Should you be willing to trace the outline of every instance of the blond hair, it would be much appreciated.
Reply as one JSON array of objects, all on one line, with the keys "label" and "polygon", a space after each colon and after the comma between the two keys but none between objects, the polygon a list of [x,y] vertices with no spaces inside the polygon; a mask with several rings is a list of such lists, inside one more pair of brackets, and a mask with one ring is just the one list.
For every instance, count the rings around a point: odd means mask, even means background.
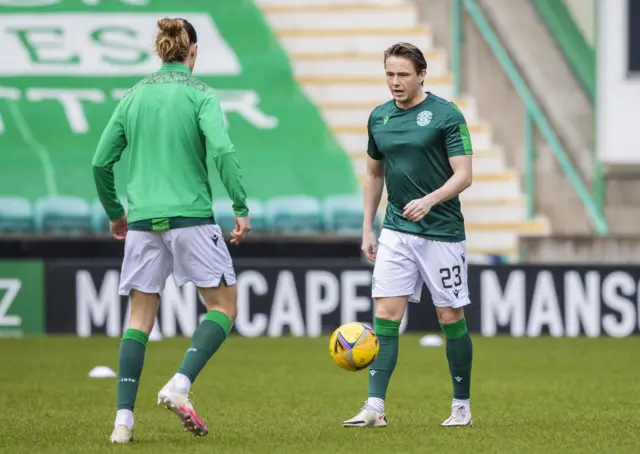
[{"label": "blond hair", "polygon": [[190,44],[189,36],[185,28],[184,21],[180,19],[174,19],[164,18],[157,21],[159,31],[156,38],[155,47],[156,52],[163,62],[184,61],[189,54]]}]

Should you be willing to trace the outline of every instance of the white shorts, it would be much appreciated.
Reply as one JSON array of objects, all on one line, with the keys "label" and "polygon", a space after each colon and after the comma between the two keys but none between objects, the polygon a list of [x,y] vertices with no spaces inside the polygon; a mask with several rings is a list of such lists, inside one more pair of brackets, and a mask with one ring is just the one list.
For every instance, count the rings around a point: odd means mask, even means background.
[{"label": "white shorts", "polygon": [[467,281],[466,246],[465,242],[450,243],[431,240],[408,234],[387,229],[383,229],[380,236],[372,281],[372,298],[408,296],[410,302],[420,302],[422,287],[426,282],[435,306],[458,308],[470,304]]},{"label": "white shorts", "polygon": [[189,281],[201,288],[218,287],[223,279],[228,286],[236,283],[236,277],[231,258],[219,226],[214,224],[203,225],[180,228],[160,232],[142,231],[129,231],[126,236],[125,251],[120,280],[119,295],[128,295],[132,289],[147,293],[161,293],[167,279],[172,272],[176,285],[180,287]]}]

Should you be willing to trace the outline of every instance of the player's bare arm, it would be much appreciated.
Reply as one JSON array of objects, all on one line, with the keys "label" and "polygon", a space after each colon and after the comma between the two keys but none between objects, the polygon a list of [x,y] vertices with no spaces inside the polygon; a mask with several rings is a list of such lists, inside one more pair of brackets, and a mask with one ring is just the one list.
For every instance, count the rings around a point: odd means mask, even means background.
[{"label": "player's bare arm", "polygon": [[364,202],[364,210],[363,233],[362,250],[370,261],[375,261],[377,249],[377,243],[375,235],[373,231],[373,223],[375,219],[376,213],[381,200],[384,183],[384,166],[382,160],[377,160],[367,156],[366,172],[365,172],[363,192]]},{"label": "player's bare arm", "polygon": [[453,175],[442,187],[419,199],[415,199],[409,202],[404,208],[404,217],[412,221],[417,222],[427,215],[433,206],[451,199],[459,195],[472,184],[472,155],[463,155],[449,158],[449,162],[453,171]]}]

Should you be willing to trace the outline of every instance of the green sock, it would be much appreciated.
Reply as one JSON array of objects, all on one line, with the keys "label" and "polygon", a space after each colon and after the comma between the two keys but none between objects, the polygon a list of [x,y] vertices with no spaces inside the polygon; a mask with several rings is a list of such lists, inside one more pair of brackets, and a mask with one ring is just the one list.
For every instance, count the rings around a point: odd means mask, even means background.
[{"label": "green sock", "polygon": [[379,398],[384,400],[391,376],[395,367],[398,356],[400,322],[378,318],[374,318],[374,331],[379,340],[379,354],[369,369],[369,388],[368,397],[372,397]]},{"label": "green sock", "polygon": [[470,387],[473,351],[472,342],[466,324],[465,318],[451,324],[440,323],[446,337],[446,352],[453,385],[453,398],[465,400],[470,398]]},{"label": "green sock", "polygon": [[127,329],[122,338],[119,351],[118,372],[117,399],[117,410],[124,409],[133,410],[139,385],[139,382],[143,367],[146,347],[148,340],[148,335],[139,330],[133,329]]},{"label": "green sock", "polygon": [[232,323],[226,314],[218,311],[208,311],[203,320],[193,333],[191,346],[187,351],[178,373],[187,376],[192,384],[205,365],[225,340],[231,329]]}]

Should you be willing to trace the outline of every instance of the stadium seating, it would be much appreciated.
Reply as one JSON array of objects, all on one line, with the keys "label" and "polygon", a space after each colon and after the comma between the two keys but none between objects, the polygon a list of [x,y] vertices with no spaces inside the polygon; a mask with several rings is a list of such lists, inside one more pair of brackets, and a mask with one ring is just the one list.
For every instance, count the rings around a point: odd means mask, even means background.
[{"label": "stadium seating", "polygon": [[35,226],[37,231],[46,234],[74,233],[79,234],[89,234],[93,233],[93,214],[89,203],[82,199],[77,197],[67,196],[50,196],[39,199],[36,203],[34,212],[35,218]]},{"label": "stadium seating", "polygon": [[[264,203],[254,198],[248,198],[253,233],[325,233],[343,235],[360,235],[362,226],[363,216],[362,195],[333,195],[322,199],[309,196],[286,196],[273,198]],[[47,234],[59,234],[68,235],[87,234],[107,235],[109,231],[109,221],[99,200],[87,201],[80,198],[68,196],[39,198],[33,206],[26,198],[18,197],[0,196],[0,233]],[[231,201],[227,198],[220,197],[213,200],[212,206],[216,222],[226,234],[234,228],[234,216]],[[373,229],[379,232],[384,211],[379,211]],[[127,197],[121,197],[121,202],[127,212]]]},{"label": "stadium seating", "polygon": [[[103,208],[99,200],[96,200],[92,205],[92,225],[93,229],[96,234],[103,234],[109,232],[109,221]],[[120,200],[126,212],[127,210],[127,201],[126,197],[121,197]]]},{"label": "stadium seating", "polygon": [[270,222],[272,230],[279,233],[288,234],[307,234],[320,232],[322,229],[322,215],[320,202],[312,196],[286,196],[274,198],[268,202],[267,212],[270,218]]},{"label": "stadium seating", "polygon": [[325,230],[330,231],[334,231],[337,233],[358,233],[362,229],[363,208],[362,197],[355,195],[337,195],[327,197],[323,203],[323,221]]},{"label": "stadium seating", "polygon": [[33,228],[33,210],[31,205],[26,198],[18,197],[0,197],[0,232],[5,233],[21,233],[30,232]]},{"label": "stadium seating", "polygon": [[[214,215],[217,223],[225,233],[231,231],[234,227],[235,223],[233,210],[231,201],[227,198],[218,198],[213,201],[213,205]],[[250,211],[250,216],[252,227],[252,231],[264,232],[269,230],[267,216],[263,205],[258,199],[250,198],[246,200]]]}]

